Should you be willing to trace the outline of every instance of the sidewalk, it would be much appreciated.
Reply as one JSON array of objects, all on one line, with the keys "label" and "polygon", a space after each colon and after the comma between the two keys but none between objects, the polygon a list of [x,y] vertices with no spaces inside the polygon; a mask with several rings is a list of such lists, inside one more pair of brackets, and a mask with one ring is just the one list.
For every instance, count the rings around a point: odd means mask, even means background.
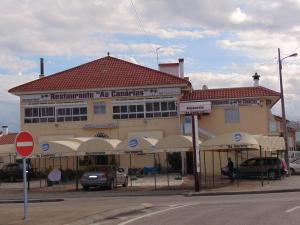
[{"label": "sidewalk", "polygon": [[[98,191],[92,191],[88,192],[82,191],[81,185],[79,183],[79,191],[76,191],[75,187],[75,183],[61,184],[53,186],[45,187],[43,182],[41,189],[38,181],[31,182],[31,188],[28,193],[37,194],[42,194],[46,197],[57,193],[61,198],[83,193],[88,196],[90,192],[97,196],[109,197],[126,196],[167,195],[211,195],[232,194],[277,192],[300,191],[300,176],[285,177],[280,180],[264,180],[263,187],[260,180],[243,180],[232,182],[227,179],[216,179],[214,185],[213,185],[211,180],[206,183],[202,182],[202,187],[198,193],[193,192],[194,188],[194,183],[193,176],[187,176],[180,180],[170,179],[169,188],[164,177],[157,177],[157,185],[155,190],[153,177],[148,177],[140,178],[137,180],[132,181],[132,187],[130,181],[128,187],[120,187],[116,188],[112,191],[108,190]],[[2,183],[0,186],[0,201],[8,198],[14,196],[14,199],[21,199],[22,191],[22,182],[18,183]]]}]

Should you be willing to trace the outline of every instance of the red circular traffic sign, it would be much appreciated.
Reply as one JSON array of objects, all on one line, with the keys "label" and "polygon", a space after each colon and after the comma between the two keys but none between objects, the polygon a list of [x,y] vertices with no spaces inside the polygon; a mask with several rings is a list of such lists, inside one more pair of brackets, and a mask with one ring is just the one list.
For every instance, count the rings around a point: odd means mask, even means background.
[{"label": "red circular traffic sign", "polygon": [[30,133],[26,131],[23,131],[17,134],[15,141],[15,146],[17,151],[20,155],[24,157],[28,156],[32,153],[34,145],[33,137]]}]

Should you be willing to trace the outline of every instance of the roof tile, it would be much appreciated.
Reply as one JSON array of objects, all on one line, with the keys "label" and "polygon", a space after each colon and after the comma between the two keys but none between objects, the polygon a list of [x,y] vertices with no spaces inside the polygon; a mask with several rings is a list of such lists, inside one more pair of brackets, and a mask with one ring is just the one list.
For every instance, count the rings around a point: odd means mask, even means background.
[{"label": "roof tile", "polygon": [[228,88],[212,89],[198,90],[194,90],[190,92],[185,92],[185,93],[181,100],[183,101],[202,100],[224,99],[232,98],[251,97],[275,96],[279,97],[280,93],[277,92],[264,87],[259,86],[257,87],[248,87]]},{"label": "roof tile", "polygon": [[85,64],[39,79],[24,84],[13,88],[8,91],[12,93],[25,92],[54,91],[59,90],[93,89],[106,88],[114,88],[146,86],[163,85],[190,85],[189,81],[169,74],[138,65],[112,57],[108,56]]},{"label": "roof tile", "polygon": [[17,135],[17,133],[10,133],[6,135],[1,135],[0,138],[0,145],[13,144],[15,143],[15,139]]}]

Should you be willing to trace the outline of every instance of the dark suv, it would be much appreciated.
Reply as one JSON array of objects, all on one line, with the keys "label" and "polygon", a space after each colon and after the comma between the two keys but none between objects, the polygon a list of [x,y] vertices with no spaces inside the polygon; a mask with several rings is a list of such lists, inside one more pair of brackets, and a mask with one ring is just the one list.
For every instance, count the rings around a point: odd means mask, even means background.
[{"label": "dark suv", "polygon": [[[23,180],[23,164],[21,163],[10,163],[6,165],[0,170],[0,176],[1,180],[7,180],[11,182],[13,182],[17,180]],[[27,164],[26,168],[27,168],[27,175],[28,181],[32,176],[33,172],[32,168],[30,164]]]},{"label": "dark suv", "polygon": [[[287,169],[285,161],[281,159],[274,157],[264,157],[260,158],[258,157],[254,157],[256,158],[251,158],[245,161],[239,165],[239,167],[234,169],[233,177],[237,177],[241,178],[250,177],[260,177],[262,173],[264,177],[268,177],[270,179],[276,179],[282,177],[280,176],[287,173]],[[226,168],[222,168],[222,175],[227,175],[226,172]],[[262,166],[261,163],[261,159],[262,161]]]}]

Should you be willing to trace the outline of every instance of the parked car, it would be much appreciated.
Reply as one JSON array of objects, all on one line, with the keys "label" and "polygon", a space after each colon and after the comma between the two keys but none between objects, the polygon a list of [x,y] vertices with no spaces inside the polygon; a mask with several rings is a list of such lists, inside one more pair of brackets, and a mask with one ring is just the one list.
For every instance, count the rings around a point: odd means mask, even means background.
[{"label": "parked car", "polygon": [[296,158],[296,159],[291,160],[289,166],[290,164],[290,170],[292,175],[298,173],[300,173],[300,158]]},{"label": "parked car", "polygon": [[[23,180],[23,164],[21,163],[10,163],[3,166],[3,167],[0,171],[0,176],[1,180],[7,180],[11,182],[13,182],[19,180]],[[27,171],[26,169],[27,174],[27,178],[28,180],[32,177],[33,171],[33,170],[30,164],[26,164],[27,166],[26,165]]]},{"label": "parked car", "polygon": [[101,166],[96,170],[98,171],[92,171],[86,172],[82,175],[80,180],[82,185],[85,190],[87,190],[91,187],[106,187],[112,190],[117,186],[115,185],[121,185],[125,187],[128,185],[128,177],[126,172],[124,168],[118,167],[120,168],[115,168],[111,166]]},{"label": "parked car", "polygon": [[[287,173],[287,167],[285,162],[284,159],[281,159],[273,157],[264,157],[260,158],[258,157],[254,157],[256,158],[251,158],[241,163],[238,168],[235,168],[232,176],[235,178],[238,176],[239,178],[252,177],[260,177],[262,172],[264,177],[268,177],[270,179],[275,179],[280,178],[280,176]],[[222,175],[229,176],[227,172],[229,170],[225,167],[221,169]],[[261,159],[262,161],[262,166],[261,163]]]}]

